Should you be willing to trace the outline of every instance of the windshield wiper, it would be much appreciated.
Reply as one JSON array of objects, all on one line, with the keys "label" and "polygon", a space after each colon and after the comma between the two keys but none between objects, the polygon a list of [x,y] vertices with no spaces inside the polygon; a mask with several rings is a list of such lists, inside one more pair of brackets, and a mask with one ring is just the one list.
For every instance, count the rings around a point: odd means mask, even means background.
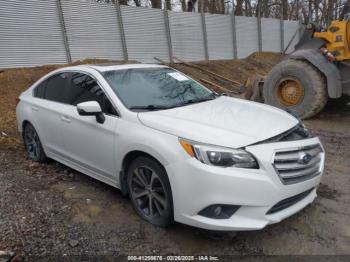
[{"label": "windshield wiper", "polygon": [[208,101],[216,99],[218,96],[214,93],[212,93],[206,97],[197,99],[191,99],[184,102],[179,105],[185,105],[197,103]]},{"label": "windshield wiper", "polygon": [[219,96],[218,95],[214,93],[212,93],[206,97],[197,99],[191,99],[186,101],[182,103],[177,104],[168,106],[164,105],[155,105],[137,106],[132,106],[128,109],[133,110],[144,110],[149,111],[162,110],[171,109],[176,107],[180,107],[186,105],[196,103],[207,101],[215,99]]},{"label": "windshield wiper", "polygon": [[146,106],[132,106],[128,109],[133,110],[145,110],[150,111],[157,110],[161,110],[173,108],[173,106],[154,105],[148,105]]}]

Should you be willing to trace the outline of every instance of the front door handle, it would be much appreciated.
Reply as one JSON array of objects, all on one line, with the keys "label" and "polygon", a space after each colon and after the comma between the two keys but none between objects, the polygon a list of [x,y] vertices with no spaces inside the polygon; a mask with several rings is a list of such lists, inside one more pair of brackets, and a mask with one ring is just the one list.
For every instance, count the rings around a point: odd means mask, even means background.
[{"label": "front door handle", "polygon": [[38,111],[40,109],[38,107],[32,106],[31,105],[31,109],[34,111]]},{"label": "front door handle", "polygon": [[61,120],[64,122],[69,123],[71,122],[70,118],[69,118],[65,116],[61,116]]}]

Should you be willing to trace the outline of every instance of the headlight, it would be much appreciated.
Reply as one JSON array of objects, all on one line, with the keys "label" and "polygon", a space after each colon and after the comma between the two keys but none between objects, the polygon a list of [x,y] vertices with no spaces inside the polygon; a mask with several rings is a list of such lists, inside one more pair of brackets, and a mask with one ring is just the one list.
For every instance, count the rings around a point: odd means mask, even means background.
[{"label": "headlight", "polygon": [[259,168],[258,164],[253,155],[246,151],[241,149],[233,149],[216,146],[207,145],[193,142],[188,140],[180,139],[180,143],[186,152],[192,157],[194,157],[200,161],[205,164],[224,167],[229,167],[231,166],[239,168],[252,168],[256,169]]}]

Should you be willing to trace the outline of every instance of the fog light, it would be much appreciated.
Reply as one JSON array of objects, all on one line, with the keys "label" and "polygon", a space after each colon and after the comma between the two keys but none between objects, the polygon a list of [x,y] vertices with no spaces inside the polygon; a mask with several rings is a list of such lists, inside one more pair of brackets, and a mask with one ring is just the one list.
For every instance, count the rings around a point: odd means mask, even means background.
[{"label": "fog light", "polygon": [[223,205],[217,204],[213,205],[211,205],[201,210],[198,214],[205,217],[216,219],[226,219],[231,217],[240,207],[241,206],[233,205],[227,205],[221,204]]}]

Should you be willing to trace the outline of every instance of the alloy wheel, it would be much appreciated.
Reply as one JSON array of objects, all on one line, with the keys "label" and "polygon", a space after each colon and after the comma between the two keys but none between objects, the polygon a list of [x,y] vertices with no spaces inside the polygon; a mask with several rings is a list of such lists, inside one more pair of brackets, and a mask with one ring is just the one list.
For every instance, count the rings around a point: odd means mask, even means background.
[{"label": "alloy wheel", "polygon": [[27,125],[24,131],[24,139],[26,148],[29,155],[31,159],[35,160],[38,159],[40,152],[40,143],[39,138],[36,132],[32,126],[31,125]]},{"label": "alloy wheel", "polygon": [[153,218],[162,217],[166,211],[168,207],[168,203],[164,185],[159,176],[155,171],[148,167],[142,166],[143,167],[138,167],[133,170],[131,178],[131,196],[140,212],[146,217],[151,219]]}]

